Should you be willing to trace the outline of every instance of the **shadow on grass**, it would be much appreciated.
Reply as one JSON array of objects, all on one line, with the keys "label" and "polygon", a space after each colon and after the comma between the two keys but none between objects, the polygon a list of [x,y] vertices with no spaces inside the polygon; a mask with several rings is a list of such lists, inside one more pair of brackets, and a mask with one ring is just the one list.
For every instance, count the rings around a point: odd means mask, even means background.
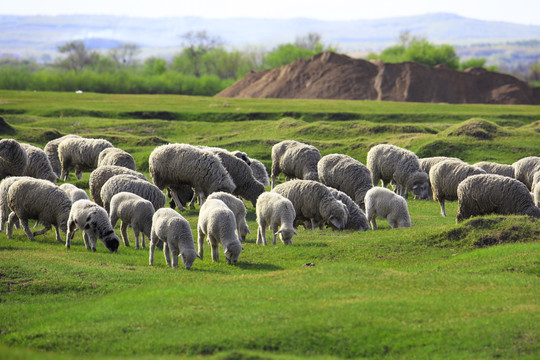
[{"label": "shadow on grass", "polygon": [[283,270],[283,268],[272,264],[244,262],[240,261],[241,262],[237,262],[235,266],[242,269],[249,270],[255,270],[272,271]]}]

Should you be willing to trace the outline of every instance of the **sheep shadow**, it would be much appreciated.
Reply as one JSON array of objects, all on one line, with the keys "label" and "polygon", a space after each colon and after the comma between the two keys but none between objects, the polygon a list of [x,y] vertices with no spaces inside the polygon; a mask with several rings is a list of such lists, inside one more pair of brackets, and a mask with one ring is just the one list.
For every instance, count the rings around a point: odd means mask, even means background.
[{"label": "sheep shadow", "polygon": [[236,268],[237,267],[244,270],[255,270],[270,271],[274,271],[283,270],[283,268],[272,264],[262,263],[255,263],[244,261],[240,261],[235,264]]}]

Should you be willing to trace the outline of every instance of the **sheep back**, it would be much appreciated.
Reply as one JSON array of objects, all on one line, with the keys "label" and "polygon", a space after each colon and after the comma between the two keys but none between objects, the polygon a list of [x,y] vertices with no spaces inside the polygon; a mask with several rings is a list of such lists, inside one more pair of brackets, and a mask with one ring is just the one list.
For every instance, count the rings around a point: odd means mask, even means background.
[{"label": "sheep back", "polygon": [[501,164],[493,162],[482,161],[472,165],[483,169],[486,173],[491,174],[496,174],[513,178],[515,178],[515,175],[513,166],[508,164]]},{"label": "sheep back", "polygon": [[376,217],[386,218],[392,228],[400,228],[411,227],[412,225],[407,203],[405,199],[386,188],[378,187],[374,187],[367,192],[365,197],[366,209],[366,214],[367,220],[371,223],[373,231],[377,229],[376,221]]},{"label": "sheep back", "polygon": [[91,171],[97,168],[99,155],[101,151],[107,148],[114,147],[109,141],[102,139],[76,138],[70,138],[61,142],[58,146],[58,154],[61,167],[61,178],[66,180],[71,170],[74,169],[80,172]]},{"label": "sheep back", "polygon": [[110,147],[112,148],[107,148],[100,152],[98,158],[98,162],[97,167],[108,165],[112,165],[125,167],[132,170],[136,170],[136,166],[135,161],[132,155],[126,151],[115,147]]},{"label": "sheep back", "polygon": [[10,176],[23,176],[24,173],[29,161],[27,153],[21,145],[15,139],[2,139],[0,142],[0,180]]},{"label": "sheep back", "polygon": [[516,179],[524,183],[530,191],[532,189],[532,185],[533,177],[535,172],[540,171],[540,157],[534,156],[530,156],[521,159],[513,163],[512,165],[514,169]]},{"label": "sheep back", "polygon": [[79,200],[89,200],[89,198],[86,192],[82,189],[81,189],[74,185],[69,183],[65,183],[59,186],[59,188],[63,190],[67,193],[70,198],[72,203],[73,203]]},{"label": "sheep back", "polygon": [[132,175],[122,174],[120,175],[116,175],[107,180],[103,186],[100,193],[104,208],[109,212],[110,208],[110,202],[113,196],[124,191],[133,193],[151,202],[156,210],[163,207],[166,202],[166,195],[156,186],[147,181]]},{"label": "sheep back", "polygon": [[103,186],[107,180],[116,175],[125,174],[135,176],[143,180],[148,181],[146,177],[142,174],[138,172],[121,166],[109,165],[106,165],[99,167],[90,174],[89,181],[89,191],[92,198],[97,205],[103,206],[103,202],[100,194]]},{"label": "sheep back", "polygon": [[321,157],[320,151],[316,147],[293,140],[286,140],[275,144],[272,148],[272,170],[271,174],[272,180],[272,188],[275,184],[275,179],[282,172],[286,177],[292,179],[301,179],[318,181],[318,177],[317,164]]},{"label": "sheep back", "polygon": [[213,199],[217,199],[223,201],[230,209],[233,213],[235,217],[237,226],[237,230],[238,238],[244,241],[247,234],[250,233],[246,220],[247,211],[244,202],[236,197],[228,193],[222,192],[215,192],[208,196],[207,200]]},{"label": "sheep back", "polygon": [[449,160],[445,160],[433,166],[430,171],[430,178],[433,195],[433,199],[436,201],[453,201],[457,200],[457,190],[459,183],[469,176],[480,174],[486,174],[486,172],[482,169],[461,161]]},{"label": "sheep back", "polygon": [[28,164],[25,170],[23,175],[46,180],[50,181],[55,184],[57,183],[57,176],[53,170],[49,160],[46,154],[43,150],[38,147],[28,144],[21,144],[27,153],[28,159]]}]

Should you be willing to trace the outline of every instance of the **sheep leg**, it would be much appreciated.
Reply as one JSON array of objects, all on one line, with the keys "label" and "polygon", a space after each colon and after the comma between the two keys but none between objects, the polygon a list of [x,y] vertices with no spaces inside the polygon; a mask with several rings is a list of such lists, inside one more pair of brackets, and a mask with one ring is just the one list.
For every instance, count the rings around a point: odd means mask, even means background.
[{"label": "sheep leg", "polygon": [[316,218],[312,218],[310,219],[311,221],[311,230],[315,230],[318,226],[319,223],[314,219]]},{"label": "sheep leg", "polygon": [[168,243],[166,242],[164,242],[163,251],[165,259],[166,262],[169,267],[171,266],[170,252]]},{"label": "sheep leg", "polygon": [[150,239],[149,256],[149,265],[151,266],[153,265],[154,253],[156,245],[159,240],[157,237],[157,235],[154,231],[153,233],[152,231]]},{"label": "sheep leg", "polygon": [[265,230],[262,225],[259,225],[257,233],[257,239],[256,243],[259,245],[264,244]]},{"label": "sheep leg", "polygon": [[204,246],[203,248],[204,239],[205,235],[204,234],[200,228],[198,228],[198,253],[199,257],[202,261],[203,257],[203,256]]},{"label": "sheep leg", "polygon": [[170,246],[170,250],[172,258],[172,267],[174,268],[178,268],[178,264],[180,252],[178,248],[179,247],[172,245],[174,246]]},{"label": "sheep leg", "polygon": [[88,236],[90,240],[93,253],[94,252],[96,252],[97,248],[96,249],[97,241],[95,235],[92,233],[88,235]]},{"label": "sheep leg", "polygon": [[[271,231],[273,235],[273,245],[276,245],[277,241],[277,237],[279,229],[278,229],[277,225],[273,225],[272,227],[271,225]],[[266,242],[266,239],[265,240]]]},{"label": "sheep leg", "polygon": [[204,192],[199,192],[199,202],[201,207],[203,205],[205,200],[205,196]]},{"label": "sheep leg", "polygon": [[83,171],[77,170],[76,170],[75,174],[77,179],[80,180],[81,180],[83,175],[82,172]]},{"label": "sheep leg", "polygon": [[84,230],[83,233],[83,238],[85,245],[86,249],[89,250],[91,249],[90,243],[89,236]]},{"label": "sheep leg", "polygon": [[57,226],[55,226],[56,236],[56,238],[57,242],[62,243],[62,241],[59,227]]},{"label": "sheep leg", "polygon": [[172,191],[172,197],[176,206],[177,207],[179,211],[181,211],[185,210],[185,208],[179,199],[178,195],[176,191]]},{"label": "sheep leg", "polygon": [[140,231],[137,226],[134,226],[133,228],[135,239],[135,249],[139,250],[139,241]]},{"label": "sheep leg", "polygon": [[445,209],[445,200],[439,199],[439,201],[441,209],[442,216],[447,216]]},{"label": "sheep leg", "polygon": [[35,241],[34,236],[32,232],[29,227],[28,223],[28,219],[19,219],[19,221],[21,224],[26,234],[31,241]]},{"label": "sheep leg", "polygon": [[[127,233],[128,223],[124,221],[122,221],[121,224],[121,231],[122,237],[124,244],[126,247],[130,247],[130,246]],[[136,248],[138,248],[137,246]]]},{"label": "sheep leg", "polygon": [[217,239],[213,239],[213,240],[211,243],[211,247],[212,259],[214,262],[218,262],[219,260],[219,246],[217,241],[215,240]]},{"label": "sheep leg", "polygon": [[65,245],[68,250],[70,248],[70,244],[75,232],[77,231],[77,228],[75,222],[71,221],[72,222],[68,222],[68,229],[66,237],[66,243]]},{"label": "sheep leg", "polygon": [[197,200],[197,194],[198,193],[194,192],[193,196],[189,204],[190,209],[195,209],[195,203]]},{"label": "sheep leg", "polygon": [[9,239],[12,239],[13,237],[12,235],[13,231],[13,227],[16,221],[18,224],[19,220],[17,216],[13,211],[9,216],[8,218],[6,234]]}]

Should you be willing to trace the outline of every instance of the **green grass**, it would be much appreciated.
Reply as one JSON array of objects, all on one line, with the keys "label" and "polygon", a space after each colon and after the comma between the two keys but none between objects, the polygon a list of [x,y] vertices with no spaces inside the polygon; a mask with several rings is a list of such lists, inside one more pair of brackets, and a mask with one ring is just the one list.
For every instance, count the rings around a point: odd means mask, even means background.
[{"label": "green grass", "polygon": [[[391,230],[385,220],[377,220],[381,230],[361,232],[300,229],[291,246],[259,246],[255,244],[255,210],[248,204],[248,223],[251,230],[237,266],[226,265],[222,252],[219,263],[196,260],[191,271],[167,269],[162,253],[156,252],[153,268],[148,265],[148,250],[120,247],[118,254],[109,254],[100,242],[96,254],[85,250],[80,232],[76,234],[70,250],[55,242],[53,231],[31,243],[19,229],[11,241],[0,233],[0,359],[58,358],[153,359],[340,359],[344,358],[437,359],[539,358],[540,352],[540,221],[517,216],[491,216],[455,224],[456,202],[447,203],[448,217],[442,218],[437,202],[408,199],[413,228]],[[522,106],[412,104],[342,101],[229,99],[170,96],[138,96],[10,92],[0,91],[0,115],[17,132],[8,136],[42,146],[54,135],[72,133],[109,138],[115,145],[133,153],[140,171],[147,171],[148,156],[157,143],[173,141],[241,149],[270,166],[270,147],[276,142],[290,137],[317,145],[323,154],[342,152],[364,161],[369,146],[382,142],[393,143],[424,154],[459,156],[467,161],[491,160],[510,163],[526,155],[540,154],[539,107]],[[491,140],[455,133],[487,124],[467,121],[479,117],[488,123]],[[114,115],[136,111],[176,113],[174,120],[150,119]],[[181,213],[189,221],[196,239],[197,209]],[[58,116],[63,108],[99,112]],[[233,119],[236,113],[250,114],[246,120]],[[81,181],[69,180],[87,188],[87,173]],[[314,114],[336,114],[319,120]],[[204,115],[212,113],[208,121],[201,120]]]}]

